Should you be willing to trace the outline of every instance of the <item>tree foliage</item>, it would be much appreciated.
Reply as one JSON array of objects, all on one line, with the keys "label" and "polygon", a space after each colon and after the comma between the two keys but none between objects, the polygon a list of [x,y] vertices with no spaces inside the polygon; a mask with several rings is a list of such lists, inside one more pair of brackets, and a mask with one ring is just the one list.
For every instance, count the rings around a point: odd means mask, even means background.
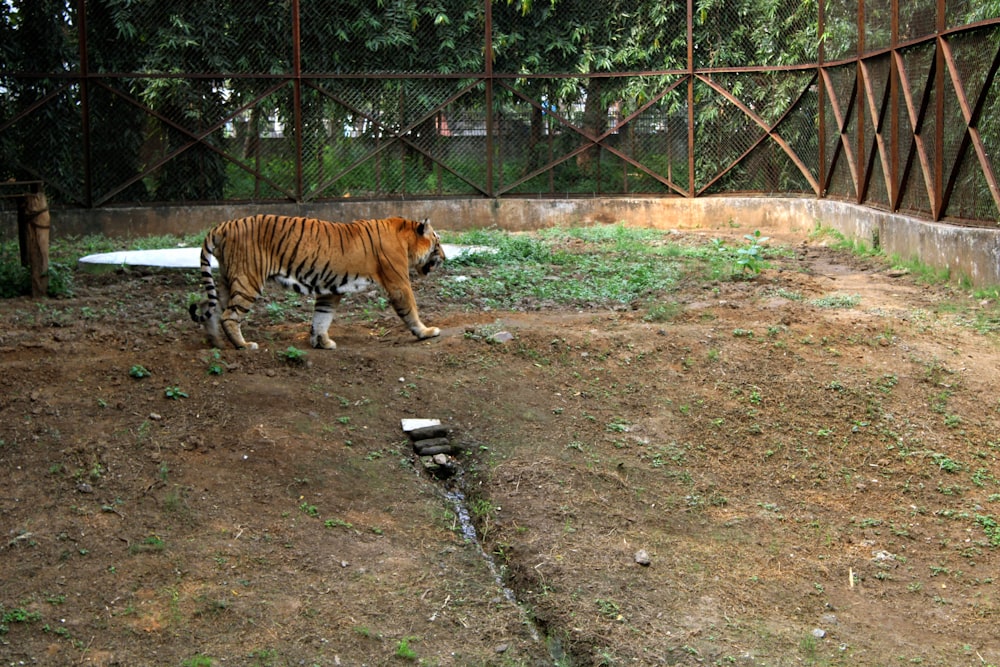
[{"label": "tree foliage", "polygon": [[[826,60],[854,57],[859,43],[883,49],[889,37],[888,5],[867,6],[861,35],[854,0],[825,1],[825,35],[818,34],[818,0],[694,0],[692,17],[682,0],[301,0],[299,4],[299,43],[293,43],[291,0],[220,0],[210,3],[127,0],[5,0],[0,7],[0,178],[45,179],[56,199],[69,202],[218,200],[230,197],[234,181],[262,168],[266,176],[254,175],[253,196],[283,196],[296,190],[293,165],[303,163],[307,181],[320,183],[338,169],[336,159],[353,160],[360,141],[371,154],[383,151],[385,138],[405,132],[400,160],[418,160],[419,180],[432,173],[431,155],[442,160],[461,143],[442,136],[440,109],[480,120],[492,115],[508,134],[505,160],[511,160],[510,144],[522,140],[521,173],[529,173],[545,161],[543,142],[558,133],[562,151],[572,151],[619,129],[611,124],[651,106],[639,131],[634,123],[609,141],[630,144],[648,165],[683,183],[687,164],[676,155],[694,149],[697,184],[726,168],[740,139],[764,132],[719,91],[720,86],[768,123],[779,121],[809,85],[810,72],[744,72],[746,68],[800,66],[818,63],[821,44]],[[910,39],[935,32],[935,2],[917,0],[901,8],[900,39]],[[487,59],[499,78],[490,110],[478,94],[459,94],[486,71]],[[782,129],[789,143],[814,151],[818,128],[802,119]],[[967,16],[947,16],[950,26],[1000,15],[1000,0],[962,5]],[[573,178],[595,178],[599,149],[578,152]],[[786,187],[788,181],[759,181],[747,167],[744,186],[763,189]],[[679,146],[678,122],[693,123],[696,146]],[[88,79],[73,76],[82,71],[80,29],[86,24]],[[284,131],[264,149],[262,139],[276,125]],[[486,2],[490,2],[492,32],[487,37]],[[692,85],[694,107],[689,110],[686,84]],[[547,111],[558,114],[568,125],[558,126]],[[381,162],[373,171],[386,175]]]}]

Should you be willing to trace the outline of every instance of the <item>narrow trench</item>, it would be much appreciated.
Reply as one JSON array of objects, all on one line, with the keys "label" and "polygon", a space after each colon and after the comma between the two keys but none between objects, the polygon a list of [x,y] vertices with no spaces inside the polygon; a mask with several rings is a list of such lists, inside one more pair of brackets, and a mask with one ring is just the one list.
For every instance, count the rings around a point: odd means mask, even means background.
[{"label": "narrow trench", "polygon": [[[409,420],[423,425],[407,425],[407,420],[403,420],[403,430],[408,433],[418,460],[417,468],[432,480],[445,501],[450,505],[455,516],[455,528],[460,531],[464,539],[477,550],[506,601],[518,609],[523,624],[528,630],[533,641],[544,646],[553,664],[562,667],[572,667],[577,664],[583,664],[565,649],[562,638],[542,619],[536,617],[529,605],[520,601],[508,575],[482,543],[470,505],[474,504],[475,498],[470,499],[470,493],[465,482],[465,469],[455,457],[466,449],[451,442],[452,432],[435,420]],[[475,467],[475,461],[469,458],[469,464]]]},{"label": "narrow trench", "polygon": [[457,526],[466,541],[475,546],[479,554],[484,561],[506,600],[517,607],[527,628],[535,642],[544,643],[555,665],[562,667],[571,667],[576,664],[571,655],[565,651],[562,641],[557,635],[551,634],[547,625],[537,619],[526,604],[521,603],[512,587],[507,582],[502,569],[480,539],[469,505],[469,501],[464,489],[464,476],[460,469],[457,474],[440,485],[444,497],[452,506],[456,519]]}]

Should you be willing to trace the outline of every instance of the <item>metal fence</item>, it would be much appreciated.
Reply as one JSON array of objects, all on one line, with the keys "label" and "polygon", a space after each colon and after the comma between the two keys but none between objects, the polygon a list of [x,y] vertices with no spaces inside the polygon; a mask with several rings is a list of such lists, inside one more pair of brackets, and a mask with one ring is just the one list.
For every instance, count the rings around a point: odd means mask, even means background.
[{"label": "metal fence", "polygon": [[833,198],[960,224],[995,227],[1000,220],[997,174],[1000,149],[1000,0],[631,0],[431,0],[218,0],[212,3],[152,0],[3,0],[0,11],[0,180],[43,180],[55,205],[77,207],[205,202],[302,202],[345,198],[699,196],[726,194],[790,194]]}]

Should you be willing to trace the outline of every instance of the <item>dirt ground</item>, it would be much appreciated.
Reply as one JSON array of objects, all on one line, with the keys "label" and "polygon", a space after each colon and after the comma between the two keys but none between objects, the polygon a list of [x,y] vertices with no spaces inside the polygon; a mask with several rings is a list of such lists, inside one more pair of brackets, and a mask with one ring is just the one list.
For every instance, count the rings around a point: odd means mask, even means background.
[{"label": "dirt ground", "polygon": [[[423,321],[444,330],[440,339],[416,342],[393,315],[362,298],[346,299],[331,331],[339,349],[310,351],[299,364],[279,354],[291,346],[308,349],[308,303],[291,313],[259,304],[245,330],[262,350],[213,354],[184,310],[198,272],[134,271],[78,276],[72,299],[0,301],[0,665],[1000,665],[1000,547],[1000,386],[998,337],[975,326],[992,307],[953,287],[927,287],[807,238],[783,238],[790,251],[751,281],[687,280],[662,300],[675,306],[671,319],[652,322],[644,309],[564,308],[538,303],[512,313],[444,300],[438,287],[464,270],[451,266],[417,285]],[[443,482],[426,473],[400,428],[400,418],[440,418],[466,453],[457,457],[461,475]],[[462,530],[466,511],[479,531],[476,541]],[[708,237],[689,232],[677,238],[707,244]],[[514,335],[508,342],[489,342],[501,329]]]}]

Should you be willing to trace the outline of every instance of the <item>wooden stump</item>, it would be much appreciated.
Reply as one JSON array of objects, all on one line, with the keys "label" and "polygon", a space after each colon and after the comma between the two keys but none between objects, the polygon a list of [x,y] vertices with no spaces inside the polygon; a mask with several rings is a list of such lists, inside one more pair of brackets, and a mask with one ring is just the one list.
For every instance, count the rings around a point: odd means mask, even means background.
[{"label": "wooden stump", "polygon": [[50,214],[45,194],[40,191],[21,195],[18,208],[18,228],[22,266],[29,266],[31,273],[31,294],[33,298],[47,296],[48,288]]}]

